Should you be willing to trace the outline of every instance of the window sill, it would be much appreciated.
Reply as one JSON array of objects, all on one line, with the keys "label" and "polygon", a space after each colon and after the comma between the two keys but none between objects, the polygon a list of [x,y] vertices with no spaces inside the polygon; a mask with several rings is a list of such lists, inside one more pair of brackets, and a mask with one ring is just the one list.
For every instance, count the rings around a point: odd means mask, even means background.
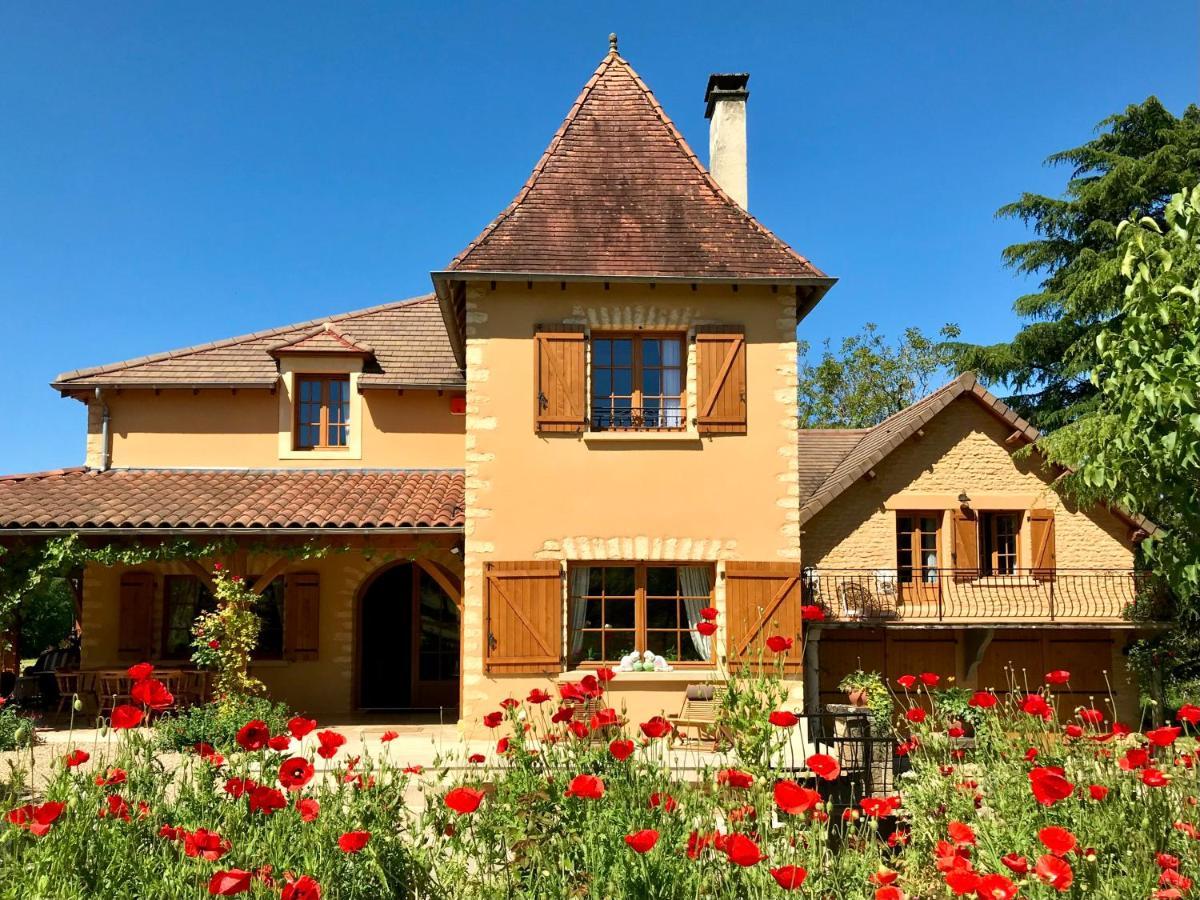
[{"label": "window sill", "polygon": [[677,445],[688,445],[701,446],[702,442],[699,433],[692,431],[594,431],[584,433],[584,442],[588,444],[651,443],[663,443]]},{"label": "window sill", "polygon": [[[619,690],[622,684],[649,684],[654,683],[671,684],[701,683],[724,680],[715,668],[680,668],[666,672],[627,672],[617,671],[614,678],[607,686],[611,690],[614,686]],[[562,682],[577,682],[589,675],[595,676],[595,669],[574,669],[563,673],[558,680]]]}]

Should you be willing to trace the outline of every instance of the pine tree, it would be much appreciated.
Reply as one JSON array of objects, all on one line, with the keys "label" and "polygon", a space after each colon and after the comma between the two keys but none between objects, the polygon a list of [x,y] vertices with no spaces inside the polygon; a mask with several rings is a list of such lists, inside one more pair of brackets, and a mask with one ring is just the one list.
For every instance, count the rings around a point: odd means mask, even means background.
[{"label": "pine tree", "polygon": [[976,371],[983,380],[1007,384],[1012,392],[1007,401],[1038,427],[1047,430],[1078,420],[1094,408],[1096,389],[1088,377],[1097,362],[1096,335],[1121,309],[1124,285],[1119,269],[1124,252],[1117,237],[1117,224],[1129,218],[1150,217],[1161,223],[1170,196],[1200,181],[1200,109],[1191,104],[1178,119],[1154,97],[1100,122],[1096,139],[1048,158],[1047,165],[1070,165],[1071,175],[1061,199],[1028,193],[997,211],[997,216],[1021,219],[1038,237],[1004,249],[1004,263],[1021,273],[1042,275],[1039,291],[1018,298],[1013,308],[1026,322],[1012,341],[988,346],[958,344],[950,346],[959,369]]}]

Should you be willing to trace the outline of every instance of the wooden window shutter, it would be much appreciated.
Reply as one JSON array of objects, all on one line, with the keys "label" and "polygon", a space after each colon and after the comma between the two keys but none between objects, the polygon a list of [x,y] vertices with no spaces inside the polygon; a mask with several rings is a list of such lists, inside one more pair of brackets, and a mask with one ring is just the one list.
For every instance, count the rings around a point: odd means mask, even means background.
[{"label": "wooden window shutter", "polygon": [[777,655],[766,647],[766,639],[775,635],[791,638],[795,642],[784,658],[787,671],[799,671],[802,667],[801,571],[799,566],[772,562],[726,562],[725,567],[725,594],[727,633],[727,657],[730,668],[738,668],[745,664],[756,662],[761,655],[765,663],[772,664]]},{"label": "wooden window shutter", "polygon": [[722,330],[707,328],[696,332],[697,362],[697,428],[701,434],[745,434],[747,429],[747,382],[744,332],[727,327]]},{"label": "wooden window shutter", "polygon": [[958,509],[953,512],[953,554],[954,580],[961,583],[975,580],[979,575],[979,542],[977,517],[974,512]]},{"label": "wooden window shutter", "polygon": [[1031,559],[1032,577],[1039,581],[1049,581],[1054,579],[1056,567],[1055,526],[1053,510],[1035,509],[1030,511],[1030,533],[1032,552]]},{"label": "wooden window shutter", "polygon": [[579,432],[584,430],[586,409],[585,386],[585,336],[583,332],[565,330],[567,326],[560,326],[560,330],[538,330],[535,334],[535,429],[540,432]]},{"label": "wooden window shutter", "polygon": [[119,592],[119,622],[118,653],[137,657],[138,661],[149,660],[153,654],[152,637],[152,622],[155,591],[155,577],[151,572],[133,571],[121,574]]},{"label": "wooden window shutter", "polygon": [[486,566],[485,615],[485,670],[492,674],[550,674],[562,671],[563,663],[562,631],[563,626],[562,571],[558,561],[531,561],[527,562],[492,562]]},{"label": "wooden window shutter", "polygon": [[285,575],[284,602],[284,638],[285,658],[294,661],[310,661],[318,659],[319,647],[320,578],[316,572],[296,572]]}]

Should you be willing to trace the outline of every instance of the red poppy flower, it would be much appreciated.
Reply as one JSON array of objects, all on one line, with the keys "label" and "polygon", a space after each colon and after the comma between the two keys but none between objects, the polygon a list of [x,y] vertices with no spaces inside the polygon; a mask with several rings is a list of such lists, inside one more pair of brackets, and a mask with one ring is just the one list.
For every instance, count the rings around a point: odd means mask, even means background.
[{"label": "red poppy flower", "polygon": [[1039,831],[1038,836],[1040,841],[1053,855],[1061,857],[1076,847],[1076,839],[1072,832],[1067,829],[1057,826],[1048,826]]},{"label": "red poppy flower", "polygon": [[718,627],[714,622],[708,621],[701,621],[696,625],[696,629],[701,635],[708,636],[714,635],[718,629]]},{"label": "red poppy flower", "polygon": [[613,680],[616,676],[616,672],[610,667],[599,667],[595,673],[595,678],[599,680],[602,683],[607,683]]},{"label": "red poppy flower", "polygon": [[1180,864],[1179,857],[1166,853],[1160,852],[1155,855],[1155,863],[1162,869],[1178,869]]},{"label": "red poppy flower", "polygon": [[1165,774],[1156,768],[1145,768],[1141,774],[1141,779],[1144,784],[1151,787],[1164,787],[1170,782]]},{"label": "red poppy flower", "polygon": [[1071,672],[1060,669],[1049,672],[1045,675],[1045,680],[1048,684],[1057,685],[1062,685],[1068,683],[1071,677]]},{"label": "red poppy flower", "polygon": [[448,792],[444,798],[444,802],[447,807],[460,815],[464,815],[472,813],[478,809],[484,796],[484,791],[466,787],[457,787]]},{"label": "red poppy flower", "polygon": [[371,837],[370,831],[352,831],[344,833],[339,837],[338,842],[339,849],[343,852],[349,854],[359,853],[367,844]]},{"label": "red poppy flower", "polygon": [[310,876],[306,875],[285,885],[282,890],[281,900],[320,900],[321,896],[320,886],[317,881]]},{"label": "red poppy flower", "polygon": [[221,837],[218,833],[202,828],[190,833],[180,827],[184,844],[184,851],[187,856],[194,858],[198,857],[211,861],[216,861],[231,849],[231,842]]},{"label": "red poppy flower", "polygon": [[1139,747],[1135,747],[1127,750],[1124,756],[1118,762],[1120,768],[1127,771],[1131,771],[1148,765],[1149,761],[1149,753],[1145,748]]},{"label": "red poppy flower", "polygon": [[1099,710],[1092,708],[1082,708],[1078,710],[1077,715],[1087,724],[1098,725],[1104,722],[1104,714]]},{"label": "red poppy flower", "polygon": [[297,740],[301,740],[310,733],[317,727],[317,720],[311,719],[300,716],[295,716],[289,720],[287,727],[290,734]]},{"label": "red poppy flower", "polygon": [[1178,738],[1182,731],[1181,727],[1173,726],[1164,726],[1153,730],[1145,732],[1144,735],[1152,746],[1159,747],[1169,747]]},{"label": "red poppy flower", "polygon": [[132,699],[151,709],[159,711],[167,709],[174,704],[174,697],[164,684],[156,679],[147,677],[134,683],[129,691]]},{"label": "red poppy flower", "polygon": [[678,803],[674,797],[669,794],[654,792],[649,796],[648,807],[655,810],[659,808],[668,813],[674,812],[678,807]]},{"label": "red poppy flower", "polygon": [[487,714],[483,717],[483,724],[489,728],[497,728],[503,721],[503,713],[499,711],[495,711]]},{"label": "red poppy flower", "polygon": [[745,835],[738,833],[730,836],[726,845],[725,852],[732,863],[742,867],[748,867],[756,864],[766,858],[757,844],[750,838]]},{"label": "red poppy flower", "polygon": [[557,724],[571,721],[574,715],[574,707],[562,706],[551,716],[551,722]]},{"label": "red poppy flower", "polygon": [[89,754],[81,749],[76,748],[64,757],[64,763],[66,767],[73,768],[78,766],[90,759]]},{"label": "red poppy flower", "polygon": [[262,811],[264,815],[270,815],[276,810],[286,808],[287,802],[283,794],[276,789],[263,785],[259,785],[249,792],[249,812]]},{"label": "red poppy flower", "polygon": [[314,821],[318,817],[320,809],[319,802],[312,798],[303,798],[296,801],[296,809],[299,814],[302,821],[307,822]]},{"label": "red poppy flower", "polygon": [[769,722],[777,727],[786,728],[795,726],[799,721],[798,717],[790,711],[782,710],[778,710],[771,713],[769,717]]},{"label": "red poppy flower", "polygon": [[945,879],[947,885],[955,896],[961,896],[975,894],[981,880],[979,875],[967,868],[957,867],[947,872]]},{"label": "red poppy flower", "polygon": [[969,706],[980,709],[989,709],[994,707],[998,703],[998,698],[992,693],[985,691],[975,691],[968,703]]},{"label": "red poppy flower", "polygon": [[642,732],[646,737],[653,738],[661,738],[672,732],[672,727],[666,719],[661,716],[655,716],[646,722],[640,724],[640,728]]},{"label": "red poppy flower", "polygon": [[766,642],[768,648],[773,652],[779,654],[787,652],[793,647],[794,641],[792,638],[778,635],[769,636]]},{"label": "red poppy flower", "polygon": [[503,737],[497,742],[496,749],[496,753],[500,755],[506,754],[510,748],[510,739],[507,737]]},{"label": "red poppy flower", "polygon": [[130,678],[135,681],[140,681],[150,677],[154,669],[153,665],[147,662],[140,662],[128,668],[127,673]]},{"label": "red poppy flower", "polygon": [[123,704],[115,707],[112,711],[110,719],[111,727],[116,730],[136,728],[143,719],[143,711],[134,706]]},{"label": "red poppy flower", "polygon": [[897,677],[897,684],[906,690],[910,690],[916,685],[917,681],[916,676],[909,674],[905,674]]},{"label": "red poppy flower", "polygon": [[908,721],[918,724],[923,723],[925,720],[927,715],[924,709],[917,707],[910,707],[905,712],[905,716]]},{"label": "red poppy flower", "polygon": [[1029,869],[1028,861],[1025,857],[1014,852],[1010,852],[1001,858],[1001,863],[1008,869],[1016,874],[1021,875],[1028,873]]},{"label": "red poppy flower", "polygon": [[802,867],[789,865],[770,869],[770,873],[780,887],[786,890],[798,890],[803,884],[807,876],[807,871]]},{"label": "red poppy flower", "polygon": [[1089,785],[1089,794],[1092,800],[1101,801],[1105,799],[1109,792],[1109,788],[1101,785]]},{"label": "red poppy flower", "polygon": [[278,777],[281,784],[286,790],[299,790],[311,780],[315,771],[311,763],[303,757],[292,757],[281,764]]},{"label": "red poppy flower", "polygon": [[1028,694],[1021,704],[1021,710],[1032,716],[1037,716],[1047,721],[1053,716],[1053,712],[1045,698],[1039,694]]},{"label": "red poppy flower", "polygon": [[635,751],[635,743],[631,740],[616,739],[609,744],[609,750],[612,756],[619,761],[624,761]]},{"label": "red poppy flower", "polygon": [[317,733],[317,737],[320,745],[317,751],[318,755],[325,759],[330,759],[335,756],[339,748],[346,743],[346,738],[339,733],[330,730],[326,730]]},{"label": "red poppy flower", "polygon": [[486,761],[486,757],[480,753],[472,753],[468,758],[468,762],[475,764],[481,764]]},{"label": "red poppy flower", "polygon": [[208,894],[216,896],[229,896],[247,892],[251,888],[252,873],[238,869],[218,871],[212,875],[208,885]]},{"label": "red poppy flower", "polygon": [[581,722],[570,722],[567,729],[577,738],[581,740],[588,737],[590,733],[590,729]]},{"label": "red poppy flower", "polygon": [[1083,730],[1080,726],[1073,723],[1065,725],[1064,732],[1068,737],[1077,739],[1083,735]]},{"label": "red poppy flower", "polygon": [[727,785],[731,787],[742,789],[749,789],[753,783],[754,777],[751,773],[732,768],[727,768],[718,772],[717,777],[717,781],[718,785]]},{"label": "red poppy flower", "polygon": [[258,786],[256,782],[248,778],[232,777],[225,782],[224,789],[231,797],[240,798],[245,793],[251,792]]},{"label": "red poppy flower", "polygon": [[1037,748],[1029,747],[1024,755],[1024,760],[1027,762],[1032,762],[1038,756],[1039,752]]},{"label": "red poppy flower", "polygon": [[40,837],[45,835],[64,810],[65,804],[58,802],[47,802],[35,807],[30,804],[11,810],[6,816],[6,820],[22,829],[26,829],[36,836]]},{"label": "red poppy flower", "polygon": [[884,886],[892,884],[899,878],[899,872],[881,867],[868,877],[868,881],[879,886]]},{"label": "red poppy flower", "polygon": [[590,726],[592,730],[617,726],[620,725],[619,716],[616,710],[611,708],[604,708],[599,710],[591,717]]},{"label": "red poppy flower", "polygon": [[891,797],[866,797],[860,800],[860,807],[866,815],[875,818],[884,818],[890,816],[903,805],[900,796]]},{"label": "red poppy flower", "polygon": [[940,675],[929,672],[922,672],[919,677],[923,685],[927,687],[936,687],[940,681]]},{"label": "red poppy flower", "polygon": [[272,750],[279,752],[284,752],[289,748],[292,740],[291,736],[286,734],[272,736],[268,741],[267,746]]},{"label": "red poppy flower", "polygon": [[527,702],[534,704],[541,704],[553,699],[547,691],[536,688],[531,690],[527,698]]},{"label": "red poppy flower", "polygon": [[1068,890],[1073,882],[1073,872],[1069,864],[1055,856],[1047,854],[1038,859],[1035,869],[1035,875],[1039,880],[1060,892],[1064,892]]},{"label": "red poppy flower", "polygon": [[820,606],[812,604],[803,604],[801,607],[801,619],[805,622],[819,622],[824,621],[826,617],[824,611]]},{"label": "red poppy flower", "polygon": [[875,891],[874,900],[903,900],[903,894],[899,889],[892,885],[888,885],[880,888]]},{"label": "red poppy flower", "polygon": [[836,780],[842,772],[836,759],[826,754],[815,754],[807,758],[806,766],[819,777],[828,781]]},{"label": "red poppy flower", "polygon": [[1176,716],[1177,720],[1194,726],[1200,723],[1200,706],[1189,704],[1184,704],[1178,710]]},{"label": "red poppy flower", "polygon": [[949,823],[947,827],[947,832],[950,839],[959,847],[973,845],[976,843],[976,836],[973,829],[968,824],[955,820]]},{"label": "red poppy flower", "polygon": [[237,742],[245,751],[256,751],[265,747],[270,737],[269,730],[264,721],[255,719],[248,722],[237,732],[236,737]]},{"label": "red poppy flower", "polygon": [[795,815],[807,812],[817,806],[821,801],[820,795],[817,791],[803,787],[791,780],[780,780],[774,786],[774,800],[779,809],[788,814]]},{"label": "red poppy flower", "polygon": [[1031,788],[1036,799],[1040,804],[1048,806],[1071,796],[1075,786],[1065,779],[1061,769],[1054,767],[1039,767],[1032,769],[1029,773]]},{"label": "red poppy flower", "polygon": [[393,730],[387,730],[380,737],[381,743],[387,743],[392,741],[399,737],[399,733]]},{"label": "red poppy flower", "polygon": [[637,853],[642,854],[646,853],[654,847],[659,838],[659,831],[652,829],[645,829],[634,833],[626,835],[624,838],[625,843]]},{"label": "red poppy flower", "polygon": [[981,900],[1012,900],[1017,897],[1019,889],[1011,880],[1001,874],[989,874],[982,877],[976,889]]},{"label": "red poppy flower", "polygon": [[604,782],[598,777],[581,773],[572,779],[565,793],[567,797],[579,797],[583,799],[599,799],[603,797],[605,790]]},{"label": "red poppy flower", "polygon": [[106,770],[101,774],[95,776],[94,783],[99,786],[111,786],[124,783],[127,779],[127,773],[122,769],[113,767]]},{"label": "red poppy flower", "polygon": [[701,618],[707,621],[715,621],[718,616],[718,609],[711,607],[706,607],[700,610]]},{"label": "red poppy flower", "polygon": [[99,818],[117,818],[126,821],[130,821],[129,807],[125,799],[116,794],[112,794],[105,797],[105,802],[99,812]]}]

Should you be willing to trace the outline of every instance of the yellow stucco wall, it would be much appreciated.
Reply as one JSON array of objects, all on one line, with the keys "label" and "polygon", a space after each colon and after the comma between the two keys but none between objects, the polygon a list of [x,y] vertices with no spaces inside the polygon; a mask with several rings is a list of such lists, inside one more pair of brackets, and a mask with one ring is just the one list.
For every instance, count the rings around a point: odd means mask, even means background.
[{"label": "yellow stucco wall", "polygon": [[[464,447],[464,417],[450,414],[450,396],[430,391],[406,391],[402,396],[394,391],[371,390],[355,395],[361,421],[352,425],[358,452],[327,452],[317,456],[300,452],[283,453],[281,448],[291,445],[287,432],[291,406],[285,391],[273,393],[266,390],[203,390],[195,394],[188,390],[124,390],[106,395],[110,416],[113,467],[360,467],[441,468],[462,466]],[[89,456],[99,456],[99,441],[89,441]],[[98,415],[89,415],[90,424],[97,434],[100,426]]]},{"label": "yellow stucco wall", "polygon": [[[487,561],[568,560],[788,561],[798,560],[798,493],[795,460],[796,325],[794,292],[744,286],[736,292],[729,286],[647,285],[551,284],[469,284],[467,295],[467,523],[465,547],[464,715],[468,720],[504,697],[544,683],[544,679],[490,678],[483,673],[483,566]],[[617,440],[598,442],[577,434],[538,435],[534,427],[534,330],[536,324],[563,323],[586,326],[589,330],[674,329],[689,331],[702,324],[737,324],[745,327],[749,433],[676,441]],[[641,709],[678,711],[682,684],[666,692],[628,698]],[[689,341],[687,385],[689,429],[695,408],[695,349]],[[716,606],[723,606],[723,586],[718,569]]]},{"label": "yellow stucco wall", "polygon": [[[1058,568],[1132,568],[1133,548],[1128,536],[1129,525],[1106,509],[1077,509],[1049,486],[1052,473],[1042,467],[1036,455],[1014,461],[1011,448],[1004,443],[1013,430],[972,400],[961,396],[923,428],[924,438],[911,438],[875,466],[875,479],[858,481],[803,525],[803,564],[828,568],[866,569],[895,568],[895,510],[943,509],[941,566],[950,567],[950,516],[960,492],[966,491],[975,510],[1049,509],[1054,511]],[[1020,536],[1021,568],[1031,566],[1027,520]]]}]

